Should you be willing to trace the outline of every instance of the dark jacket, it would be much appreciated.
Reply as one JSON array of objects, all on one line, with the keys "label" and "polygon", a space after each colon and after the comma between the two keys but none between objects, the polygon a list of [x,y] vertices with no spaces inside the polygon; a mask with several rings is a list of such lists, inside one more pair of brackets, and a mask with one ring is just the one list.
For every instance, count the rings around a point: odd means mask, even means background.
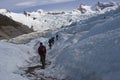
[{"label": "dark jacket", "polygon": [[42,47],[41,45],[38,49],[39,56],[40,55],[46,54],[46,47],[42,45]]}]

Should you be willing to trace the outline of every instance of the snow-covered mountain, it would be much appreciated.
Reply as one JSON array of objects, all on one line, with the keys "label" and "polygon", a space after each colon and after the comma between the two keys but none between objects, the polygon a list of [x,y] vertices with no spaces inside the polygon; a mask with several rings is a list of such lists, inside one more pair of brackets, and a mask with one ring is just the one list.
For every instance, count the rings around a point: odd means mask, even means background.
[{"label": "snow-covered mountain", "polygon": [[[75,23],[80,21],[81,20],[88,18],[88,16],[91,16],[91,14],[94,15],[98,13],[98,10],[100,14],[110,10],[115,9],[119,6],[119,4],[114,2],[107,3],[103,3],[99,2],[94,6],[93,7],[81,4],[77,9],[70,12],[58,11],[60,12],[56,11],[57,12],[53,11],[50,11],[48,12],[41,9],[36,10],[38,11],[30,12],[24,11],[23,14],[19,13],[10,12],[9,10],[4,9],[0,9],[0,13],[7,16],[16,21],[24,24],[25,25],[30,26],[28,27],[34,29],[34,31],[38,31],[51,30],[51,29],[53,30],[63,27],[68,26]],[[84,14],[84,17],[81,17],[81,15],[83,16]],[[97,8],[97,12],[96,10]]]},{"label": "snow-covered mountain", "polygon": [[[119,55],[120,49],[120,6],[115,6],[111,7],[108,7],[104,9],[103,9],[101,13],[96,13],[98,12],[93,13],[81,14],[78,10],[72,11],[74,12],[69,12],[62,14],[56,15],[44,13],[44,11],[43,10],[41,15],[37,12],[28,13],[29,17],[22,14],[10,13],[5,13],[5,15],[10,15],[8,16],[15,15],[11,17],[17,20],[17,16],[20,22],[20,17],[17,15],[21,16],[21,23],[23,19],[28,19],[29,22],[25,22],[28,23],[31,27],[31,21],[38,22],[43,19],[49,21],[45,24],[40,24],[43,25],[48,26],[52,25],[51,22],[53,22],[54,26],[57,28],[53,28],[55,27],[44,28],[46,27],[41,28],[33,27],[35,30],[40,29],[45,30],[50,29],[52,30],[47,31],[46,34],[42,35],[40,38],[34,39],[29,42],[25,44],[14,44],[4,41],[0,41],[0,73],[0,80],[40,80],[41,77],[46,80],[64,80],[62,79],[69,80],[120,80],[120,76],[119,78],[120,72],[120,53]],[[37,47],[36,43],[38,43],[42,41],[47,48],[47,61],[50,61],[51,63],[50,65],[46,66],[45,70],[37,69],[35,69],[32,73],[35,75],[29,74],[28,73],[29,77],[26,75],[24,70],[27,67],[39,64],[39,57],[36,51]],[[59,39],[55,43],[52,48],[53,49],[49,49],[48,44],[48,39],[56,35],[57,34],[59,35]],[[66,24],[65,27],[61,28],[60,29],[61,23],[62,24]],[[69,19],[70,21],[72,17],[73,22],[70,25]],[[60,24],[54,22],[56,21],[60,22]],[[35,17],[35,20],[33,20],[33,17]],[[32,35],[28,35],[27,37],[31,36]],[[20,37],[23,38],[27,38],[25,37]],[[39,17],[37,16],[41,16],[41,18]],[[33,35],[37,35],[36,33]],[[66,23],[64,22],[67,21]],[[45,22],[40,22],[43,23]]]},{"label": "snow-covered mountain", "polygon": [[106,9],[107,8],[111,8],[117,6],[119,6],[120,4],[116,2],[106,2],[108,3],[103,2],[105,3],[101,2],[98,1],[95,6],[92,7],[92,9],[100,12],[102,10]]},{"label": "snow-covered mountain", "polygon": [[[42,10],[39,10],[35,12],[24,12],[24,14],[20,14],[11,12],[5,12],[7,11],[2,9],[2,12],[0,9],[0,13],[1,13],[13,19],[14,20],[24,24],[28,26],[30,27],[28,28],[33,28],[35,32],[36,31],[42,31],[46,30],[53,29],[53,30],[59,28],[72,24],[74,22],[76,22],[80,20],[80,18],[79,20],[80,16],[79,14],[75,15],[74,15],[70,13],[64,13],[64,15],[62,11],[61,14],[59,14],[57,13],[59,12],[46,12]],[[55,13],[56,14],[57,14],[59,15],[54,15]]]}]

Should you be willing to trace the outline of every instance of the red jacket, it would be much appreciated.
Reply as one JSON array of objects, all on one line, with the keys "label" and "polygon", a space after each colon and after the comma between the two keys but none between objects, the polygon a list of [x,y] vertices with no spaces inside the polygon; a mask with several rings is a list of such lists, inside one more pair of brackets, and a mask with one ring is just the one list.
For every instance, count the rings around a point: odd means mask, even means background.
[{"label": "red jacket", "polygon": [[39,47],[38,50],[39,55],[44,54],[46,54],[46,47],[42,45],[42,46]]}]

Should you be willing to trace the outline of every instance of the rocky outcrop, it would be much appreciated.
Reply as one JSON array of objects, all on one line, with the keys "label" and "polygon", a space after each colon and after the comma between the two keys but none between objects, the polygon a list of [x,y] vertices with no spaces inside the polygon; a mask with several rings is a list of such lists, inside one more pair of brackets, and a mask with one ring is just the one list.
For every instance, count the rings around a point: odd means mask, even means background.
[{"label": "rocky outcrop", "polygon": [[77,10],[79,10],[82,14],[87,13],[91,13],[92,12],[91,7],[84,4],[80,4],[80,5]]},{"label": "rocky outcrop", "polygon": [[1,14],[0,15],[0,39],[8,39],[13,38],[20,35],[29,33],[33,31],[33,30],[27,27],[27,26],[15,21],[14,21],[8,17]]}]

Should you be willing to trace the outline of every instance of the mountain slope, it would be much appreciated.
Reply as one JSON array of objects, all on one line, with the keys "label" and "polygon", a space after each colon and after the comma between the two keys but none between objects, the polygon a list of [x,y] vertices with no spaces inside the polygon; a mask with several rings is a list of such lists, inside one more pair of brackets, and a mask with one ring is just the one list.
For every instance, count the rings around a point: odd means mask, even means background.
[{"label": "mountain slope", "polygon": [[[89,18],[89,19],[84,21],[84,22],[74,26],[70,26],[69,28],[66,28],[63,30],[58,31],[59,35],[60,36],[58,41],[56,41],[54,45],[52,50],[48,51],[48,54],[47,59],[52,61],[52,62],[51,66],[43,71],[39,70],[40,71],[36,71],[36,74],[44,74],[45,76],[52,77],[50,76],[57,78],[61,80],[63,79],[70,80],[120,80],[120,76],[119,78],[120,72],[120,66],[119,68],[120,62],[120,58],[119,60],[120,54],[119,55],[120,49],[120,22],[119,24],[120,18],[120,6],[119,8],[113,11],[107,12],[104,14],[99,15],[94,17]],[[47,45],[47,40],[45,43],[46,37],[45,39],[41,38],[42,39],[38,39],[43,42]],[[34,41],[30,42],[33,44]],[[103,18],[106,17],[105,19]]]},{"label": "mountain slope", "polygon": [[20,35],[25,34],[32,32],[32,29],[30,29],[26,26],[20,23],[14,21],[8,17],[1,14],[0,15],[0,39],[7,39],[15,37]]}]

